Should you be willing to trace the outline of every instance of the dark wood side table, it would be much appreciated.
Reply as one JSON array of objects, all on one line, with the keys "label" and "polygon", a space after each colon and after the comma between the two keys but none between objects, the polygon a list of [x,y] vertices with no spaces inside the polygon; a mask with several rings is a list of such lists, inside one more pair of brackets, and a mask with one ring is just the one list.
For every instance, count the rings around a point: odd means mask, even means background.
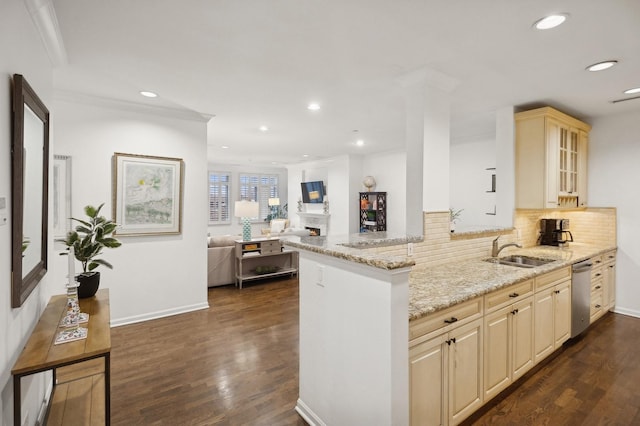
[{"label": "dark wood side table", "polygon": [[58,326],[65,313],[65,308],[67,299],[67,295],[57,295],[52,297],[44,311],[12,370],[14,389],[14,426],[21,426],[21,381],[22,377],[52,369],[53,379],[53,388],[47,409],[47,416],[55,392],[56,384],[56,369],[65,366],[78,363],[97,358],[104,358],[104,372],[105,424],[110,425],[110,353],[111,349],[110,332],[110,314],[108,289],[100,289],[94,297],[79,300],[81,311],[90,315],[88,324],[81,325],[88,328],[88,335],[86,339],[55,345],[55,338],[60,330]]}]

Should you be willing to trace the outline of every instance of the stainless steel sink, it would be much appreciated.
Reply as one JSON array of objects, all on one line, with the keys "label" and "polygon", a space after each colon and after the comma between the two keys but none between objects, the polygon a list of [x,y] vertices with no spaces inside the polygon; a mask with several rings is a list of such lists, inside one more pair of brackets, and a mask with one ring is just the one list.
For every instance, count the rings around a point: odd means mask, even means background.
[{"label": "stainless steel sink", "polygon": [[506,265],[519,267],[526,268],[531,268],[543,265],[554,261],[553,259],[549,259],[537,258],[527,256],[517,255],[506,256],[508,257],[497,258],[493,258],[487,259],[487,261]]}]

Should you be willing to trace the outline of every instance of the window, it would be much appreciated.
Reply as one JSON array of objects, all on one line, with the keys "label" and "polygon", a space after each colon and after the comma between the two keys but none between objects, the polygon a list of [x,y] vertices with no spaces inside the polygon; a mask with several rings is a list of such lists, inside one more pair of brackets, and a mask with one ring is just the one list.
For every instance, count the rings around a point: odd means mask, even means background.
[{"label": "window", "polygon": [[209,196],[209,224],[226,224],[230,223],[229,197],[230,177],[230,173],[224,172],[213,172],[209,172],[208,186]]},{"label": "window", "polygon": [[270,212],[268,202],[269,198],[278,198],[278,175],[270,174],[240,174],[240,200],[254,200],[259,202],[260,214],[259,220],[264,220]]}]

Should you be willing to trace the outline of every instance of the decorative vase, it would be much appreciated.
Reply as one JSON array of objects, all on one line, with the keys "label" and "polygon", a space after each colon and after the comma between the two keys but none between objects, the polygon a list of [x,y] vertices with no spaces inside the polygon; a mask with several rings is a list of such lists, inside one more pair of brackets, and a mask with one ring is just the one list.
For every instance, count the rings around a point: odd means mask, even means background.
[{"label": "decorative vase", "polygon": [[453,233],[455,232],[455,222],[451,221],[450,224],[450,232]]},{"label": "decorative vase", "polygon": [[100,281],[100,272],[93,271],[89,272],[82,273],[77,276],[77,280],[79,284],[78,291],[78,298],[88,298],[94,296],[98,290]]}]

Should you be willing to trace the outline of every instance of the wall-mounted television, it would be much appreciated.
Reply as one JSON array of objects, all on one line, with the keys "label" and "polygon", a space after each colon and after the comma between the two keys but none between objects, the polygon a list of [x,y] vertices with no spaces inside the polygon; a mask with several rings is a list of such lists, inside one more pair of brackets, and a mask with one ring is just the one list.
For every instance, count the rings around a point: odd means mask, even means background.
[{"label": "wall-mounted television", "polygon": [[313,181],[309,182],[302,182],[301,185],[302,193],[302,197],[303,203],[322,203],[324,199],[325,194],[323,181]]}]

